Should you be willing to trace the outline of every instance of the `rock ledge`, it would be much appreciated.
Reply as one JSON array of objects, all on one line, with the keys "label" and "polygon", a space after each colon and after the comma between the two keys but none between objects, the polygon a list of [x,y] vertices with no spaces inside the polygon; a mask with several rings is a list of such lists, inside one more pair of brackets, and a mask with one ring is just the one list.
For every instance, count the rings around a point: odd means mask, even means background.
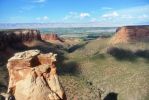
[{"label": "rock ledge", "polygon": [[8,62],[7,66],[9,73],[9,79],[8,94],[10,94],[17,100],[22,100],[23,97],[23,100],[58,100],[65,99],[65,97],[64,92],[60,83],[58,79],[58,76],[56,72],[55,61],[56,63],[56,54],[51,53],[45,54],[40,53],[40,51],[38,50],[28,50],[28,51],[16,53],[13,57],[8,60]]}]

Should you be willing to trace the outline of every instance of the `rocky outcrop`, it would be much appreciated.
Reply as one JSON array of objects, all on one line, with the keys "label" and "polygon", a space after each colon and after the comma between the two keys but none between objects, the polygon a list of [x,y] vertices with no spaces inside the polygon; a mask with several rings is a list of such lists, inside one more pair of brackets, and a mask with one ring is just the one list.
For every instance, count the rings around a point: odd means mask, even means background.
[{"label": "rocky outcrop", "polygon": [[13,29],[9,30],[4,30],[0,31],[0,50],[4,50],[9,46],[17,43],[21,43],[27,41],[37,40],[41,40],[40,32],[38,30],[24,29]]},{"label": "rocky outcrop", "polygon": [[126,43],[138,41],[149,41],[149,26],[145,25],[143,26],[127,26],[121,27],[116,30],[116,33],[113,37],[111,41],[113,44],[120,43]]},{"label": "rocky outcrop", "polygon": [[50,41],[56,41],[57,40],[63,42],[64,40],[59,37],[58,36],[57,34],[53,33],[49,34],[42,34],[41,37],[43,40]]},{"label": "rocky outcrop", "polygon": [[40,51],[38,50],[30,50],[28,51],[16,53],[12,58],[11,57],[8,61],[7,67],[9,72],[9,79],[8,94],[12,94],[9,96],[15,96],[13,97],[17,100],[22,100],[23,97],[23,100],[58,100],[65,99],[64,92],[58,79],[58,76],[56,72],[55,61],[56,63],[56,54],[51,53],[45,54],[40,53]]}]

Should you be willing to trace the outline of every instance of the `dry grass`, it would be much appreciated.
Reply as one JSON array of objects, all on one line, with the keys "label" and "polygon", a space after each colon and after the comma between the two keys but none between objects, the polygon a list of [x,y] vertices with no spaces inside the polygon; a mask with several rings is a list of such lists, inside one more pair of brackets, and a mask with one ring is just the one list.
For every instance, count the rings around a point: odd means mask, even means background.
[{"label": "dry grass", "polygon": [[[92,91],[92,93],[87,93],[87,96],[90,97],[90,95],[95,95],[99,93],[100,92],[96,90],[100,90],[101,93],[102,91],[101,98],[104,99],[109,93],[113,93],[117,94],[117,99],[120,100],[148,100],[149,98],[149,67],[148,56],[144,57],[138,56],[134,56],[134,60],[130,60],[129,57],[132,57],[128,55],[128,59],[124,59],[120,60],[116,59],[116,57],[111,55],[107,53],[107,49],[111,47],[115,47],[120,48],[124,50],[128,50],[132,52],[134,52],[138,50],[149,50],[149,46],[148,43],[123,44],[114,45],[110,45],[108,41],[110,41],[107,39],[98,39],[90,42],[86,45],[70,54],[68,54],[68,60],[72,60],[78,64],[78,68],[80,73],[76,75],[76,74],[72,75],[70,79],[70,75],[60,76],[64,78],[62,79],[64,87],[67,88],[72,91],[71,94],[68,92],[66,92],[69,98],[69,100],[73,100],[72,97],[76,97],[75,96],[79,98],[79,100],[94,100],[90,98],[82,99],[81,98],[86,96],[86,92],[83,90],[89,89],[91,92],[91,88],[93,88],[97,91]],[[70,84],[74,84],[76,83],[76,81],[78,85],[76,85],[71,86]],[[86,84],[89,82],[91,84],[90,87]],[[98,96],[94,96],[97,100],[99,99]],[[79,85],[83,84],[81,85],[84,87],[79,87]],[[71,83],[69,83],[70,81],[72,79]],[[85,92],[85,94],[81,93]]]}]

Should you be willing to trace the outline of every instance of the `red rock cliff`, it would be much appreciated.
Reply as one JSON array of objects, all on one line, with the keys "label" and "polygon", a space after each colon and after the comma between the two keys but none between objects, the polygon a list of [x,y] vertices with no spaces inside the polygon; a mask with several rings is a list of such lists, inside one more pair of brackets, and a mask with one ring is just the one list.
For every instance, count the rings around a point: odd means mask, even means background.
[{"label": "red rock cliff", "polygon": [[53,33],[49,34],[42,34],[41,37],[43,40],[50,41],[54,40],[55,42],[57,40],[63,42],[63,41],[60,37],[59,38],[57,34]]},{"label": "red rock cliff", "polygon": [[55,64],[56,58],[55,59],[56,54],[51,53],[45,54],[40,53],[40,51],[38,50],[30,50],[28,51],[16,53],[13,57],[8,60],[7,68],[8,68],[10,78],[9,79],[8,94],[12,94],[10,96],[12,97],[12,95],[14,96],[16,100],[56,100],[60,100],[65,99],[64,92],[58,79],[58,74],[57,76]]},{"label": "red rock cliff", "polygon": [[149,41],[149,26],[123,26],[125,27],[121,27],[117,29],[116,33],[113,37],[111,41],[111,42],[115,44],[118,43],[125,43],[139,41]]},{"label": "red rock cliff", "polygon": [[11,44],[24,42],[27,41],[37,40],[41,40],[40,32],[38,30],[24,29],[12,29],[10,30],[6,30],[0,31],[0,50],[4,50],[6,47],[11,45]]}]

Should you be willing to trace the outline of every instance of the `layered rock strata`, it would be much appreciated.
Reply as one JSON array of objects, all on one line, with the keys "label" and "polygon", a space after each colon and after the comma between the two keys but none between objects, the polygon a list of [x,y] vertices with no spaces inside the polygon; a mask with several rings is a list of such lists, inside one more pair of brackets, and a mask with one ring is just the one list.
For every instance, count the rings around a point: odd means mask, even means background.
[{"label": "layered rock strata", "polygon": [[56,41],[57,40],[61,42],[64,42],[64,40],[60,38],[57,34],[53,33],[49,34],[42,34],[41,37],[43,40],[50,41]]},{"label": "layered rock strata", "polygon": [[9,79],[8,94],[11,94],[17,100],[57,100],[66,99],[61,85],[58,79],[58,76],[56,72],[56,68],[55,64],[56,60],[56,54],[51,53],[45,54],[40,53],[40,51],[38,50],[28,50],[28,51],[16,53],[13,57],[8,60],[8,62],[7,66],[9,73]]},{"label": "layered rock strata", "polygon": [[127,26],[121,27],[116,30],[116,33],[113,37],[111,41],[113,44],[120,43],[126,43],[140,41],[149,41],[149,26],[145,25],[143,26]]},{"label": "layered rock strata", "polygon": [[0,31],[0,50],[4,50],[8,47],[12,45],[17,43],[21,43],[26,41],[41,40],[41,36],[39,31],[38,30],[24,29],[12,29],[10,30],[4,30]]}]

